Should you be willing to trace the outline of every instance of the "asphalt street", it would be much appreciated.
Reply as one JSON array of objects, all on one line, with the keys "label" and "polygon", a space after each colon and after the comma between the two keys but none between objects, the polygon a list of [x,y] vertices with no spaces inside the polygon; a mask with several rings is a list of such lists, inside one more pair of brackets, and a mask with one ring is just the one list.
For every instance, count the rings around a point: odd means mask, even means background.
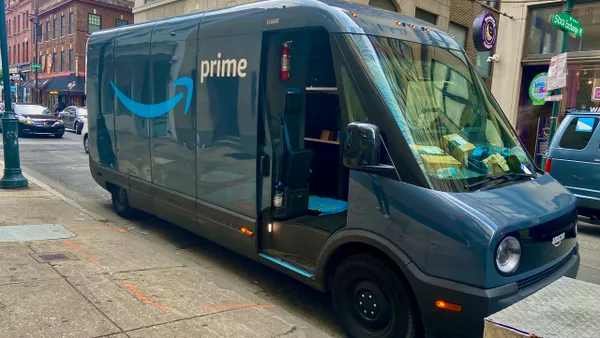
[{"label": "asphalt street", "polygon": [[[233,281],[291,313],[302,318],[333,336],[341,336],[340,331],[335,321],[328,297],[290,278],[229,251],[184,230],[151,216],[144,216],[139,220],[127,221],[116,216],[111,207],[110,195],[96,184],[89,172],[88,157],[83,148],[81,136],[68,131],[62,140],[49,137],[19,138],[22,167],[28,174],[43,182],[89,210],[106,218],[106,221],[123,226],[134,227],[138,234],[150,241],[160,244],[163,248],[192,258],[194,262],[200,266],[209,268],[216,273]],[[579,238],[582,260],[578,279],[600,284],[600,234],[600,225],[587,222],[583,218],[580,226]]]}]

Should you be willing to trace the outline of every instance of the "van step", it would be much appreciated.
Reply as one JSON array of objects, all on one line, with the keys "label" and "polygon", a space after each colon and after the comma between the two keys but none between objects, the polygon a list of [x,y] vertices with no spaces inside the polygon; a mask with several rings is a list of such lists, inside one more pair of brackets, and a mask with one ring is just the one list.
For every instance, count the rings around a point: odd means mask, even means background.
[{"label": "van step", "polygon": [[314,275],[311,273],[295,266],[283,260],[269,255],[264,253],[259,253],[259,256],[272,262],[284,267],[289,270],[293,271],[307,278],[314,279]]}]

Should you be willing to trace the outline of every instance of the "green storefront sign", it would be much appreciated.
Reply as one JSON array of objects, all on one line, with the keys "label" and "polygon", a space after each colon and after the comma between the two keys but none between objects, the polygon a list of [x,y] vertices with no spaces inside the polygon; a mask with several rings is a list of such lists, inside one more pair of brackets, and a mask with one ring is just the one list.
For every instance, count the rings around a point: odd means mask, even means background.
[{"label": "green storefront sign", "polygon": [[574,17],[567,13],[559,13],[552,16],[552,24],[553,24],[566,31],[573,34],[578,37],[582,37],[583,29],[579,21]]},{"label": "green storefront sign", "polygon": [[548,96],[548,93],[546,89],[547,83],[547,72],[542,72],[535,76],[531,82],[529,88],[529,95],[533,105],[544,105],[546,96]]}]

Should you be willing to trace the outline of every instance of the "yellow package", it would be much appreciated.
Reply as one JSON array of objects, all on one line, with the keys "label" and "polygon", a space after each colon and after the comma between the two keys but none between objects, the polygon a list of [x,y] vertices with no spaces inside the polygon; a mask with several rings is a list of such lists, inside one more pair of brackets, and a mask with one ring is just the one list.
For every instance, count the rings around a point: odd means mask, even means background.
[{"label": "yellow package", "polygon": [[447,151],[448,153],[453,155],[455,159],[459,161],[463,164],[467,163],[469,157],[475,149],[474,145],[466,140],[458,134],[450,134],[442,137],[440,141],[441,148]]}]

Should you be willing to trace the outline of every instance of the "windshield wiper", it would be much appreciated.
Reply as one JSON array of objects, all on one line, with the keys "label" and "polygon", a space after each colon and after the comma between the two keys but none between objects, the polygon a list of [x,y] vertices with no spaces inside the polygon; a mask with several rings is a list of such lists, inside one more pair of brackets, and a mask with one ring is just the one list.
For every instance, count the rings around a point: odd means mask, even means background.
[{"label": "windshield wiper", "polygon": [[491,182],[495,182],[495,184],[492,184],[487,187],[488,188],[494,185],[500,184],[505,182],[512,181],[519,179],[528,178],[536,178],[537,176],[533,174],[517,173],[508,173],[506,174],[491,176],[487,177],[481,180],[471,184],[465,185],[465,189],[470,190],[477,187]]}]

